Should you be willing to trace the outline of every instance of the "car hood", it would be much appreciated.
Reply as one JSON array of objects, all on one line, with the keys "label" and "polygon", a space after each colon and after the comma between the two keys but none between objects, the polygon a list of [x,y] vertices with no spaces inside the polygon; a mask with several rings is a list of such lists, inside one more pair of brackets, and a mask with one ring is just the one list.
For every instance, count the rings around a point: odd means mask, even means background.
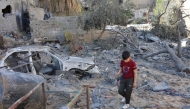
[{"label": "car hood", "polygon": [[95,64],[93,61],[93,58],[91,57],[83,58],[70,56],[68,57],[63,57],[62,60],[65,61],[77,62],[81,63],[80,62],[82,63]]}]

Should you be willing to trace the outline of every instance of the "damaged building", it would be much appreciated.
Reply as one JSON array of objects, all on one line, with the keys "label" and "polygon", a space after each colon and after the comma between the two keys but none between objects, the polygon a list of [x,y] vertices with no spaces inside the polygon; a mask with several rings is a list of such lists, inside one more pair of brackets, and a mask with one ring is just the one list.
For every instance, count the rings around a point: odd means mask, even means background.
[{"label": "damaged building", "polygon": [[[2,0],[0,1],[1,11],[0,21],[1,23],[0,28],[2,32],[8,32],[6,33],[13,31],[26,31],[29,27],[30,22],[30,18],[36,18],[40,20],[42,20],[44,16],[44,10],[45,9],[36,7],[39,3],[39,0],[29,0],[31,1],[25,0],[13,0],[15,1],[9,0]],[[39,13],[36,13],[37,12]]]},{"label": "damaged building", "polygon": [[[79,17],[75,16],[82,8],[81,3],[76,0],[68,1],[68,2],[63,0],[61,1],[56,2],[52,0],[15,0],[14,1],[8,0],[3,0],[1,1],[0,2],[1,9],[0,24],[1,22],[0,28],[0,32],[3,36],[21,39],[22,38],[25,40],[33,39],[31,40],[35,42],[40,42],[43,40],[52,41],[56,41],[57,39],[58,41],[57,36],[63,36],[67,32],[71,32],[79,41],[84,42],[88,42],[92,40],[97,37],[101,31],[97,30],[89,32],[83,31],[83,30],[79,28],[78,18]],[[109,32],[105,32],[106,35],[109,36]],[[74,7],[76,8],[71,8]]]}]

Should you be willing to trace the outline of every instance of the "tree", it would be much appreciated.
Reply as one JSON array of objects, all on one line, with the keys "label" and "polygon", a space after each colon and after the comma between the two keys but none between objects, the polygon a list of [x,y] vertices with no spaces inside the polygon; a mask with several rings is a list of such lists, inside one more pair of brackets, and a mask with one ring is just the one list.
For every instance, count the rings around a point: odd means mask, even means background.
[{"label": "tree", "polygon": [[[180,58],[182,58],[181,43],[181,36],[182,34],[180,30],[181,26],[182,24],[183,26],[183,20],[184,18],[190,16],[188,15],[182,17],[182,12],[181,8],[185,2],[187,0],[168,0],[166,6],[164,10],[161,14],[157,15],[157,21],[155,26],[153,30],[156,30],[158,34],[160,31],[160,29],[167,31],[167,28],[170,28],[172,33],[172,34],[169,35],[162,32],[160,33],[169,37],[171,37],[170,35],[175,35],[177,40],[178,40],[178,45],[177,52],[178,52],[176,56],[175,52],[169,46],[166,42],[164,42],[165,48],[155,53],[150,54],[145,56],[142,56],[145,58],[160,54],[161,53],[169,53],[171,57],[175,63],[178,69],[182,72],[187,72],[185,73],[190,74],[190,68],[188,67],[184,64],[183,63]],[[162,17],[164,18],[162,21]],[[184,27],[183,29],[185,30]],[[156,0],[158,1],[160,0]],[[157,7],[156,9],[158,9]],[[171,29],[172,28],[174,29]]]},{"label": "tree", "polygon": [[[172,38],[177,39],[178,35],[178,26],[180,26],[180,33],[184,36],[182,37],[186,37],[186,32],[182,30],[186,30],[181,28],[185,26],[184,25],[183,18],[181,18],[182,14],[181,9],[182,4],[183,6],[184,0],[157,0],[156,3],[156,5],[154,9],[154,15],[156,19],[153,23],[154,28],[152,30],[153,33],[158,36],[164,38]],[[182,20],[179,20],[180,19]]]},{"label": "tree", "polygon": [[154,15],[159,16],[157,15],[161,15],[164,11],[164,7],[165,9],[164,4],[164,0],[156,0],[156,5],[154,9],[153,8]]},{"label": "tree", "polygon": [[64,15],[68,15],[66,16],[73,15],[74,15],[81,12],[82,11],[82,7],[79,1],[78,3],[78,0],[50,0],[50,2],[51,3],[47,4],[49,9],[53,14]]},{"label": "tree", "polygon": [[106,25],[111,24],[111,25],[116,24],[120,25],[122,24],[126,24],[127,20],[133,16],[133,14],[131,10],[134,6],[134,4],[133,4],[128,1],[126,2],[129,4],[122,6],[120,5],[119,1],[113,0],[94,0],[92,3],[93,9],[95,10],[86,13],[85,17],[82,18],[83,24],[83,29],[89,31],[87,30],[94,29],[102,29],[102,31],[98,38],[98,40],[100,39],[105,30],[106,26]]}]

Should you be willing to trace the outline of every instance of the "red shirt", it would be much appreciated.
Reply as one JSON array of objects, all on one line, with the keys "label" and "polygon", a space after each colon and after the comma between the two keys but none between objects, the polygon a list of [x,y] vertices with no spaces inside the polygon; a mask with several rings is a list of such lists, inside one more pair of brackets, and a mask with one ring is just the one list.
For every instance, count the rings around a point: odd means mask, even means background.
[{"label": "red shirt", "polygon": [[131,59],[130,58],[129,62],[124,62],[126,61],[122,60],[121,59],[120,66],[122,69],[122,77],[126,79],[134,78],[134,74],[133,70],[137,69],[136,63]]}]

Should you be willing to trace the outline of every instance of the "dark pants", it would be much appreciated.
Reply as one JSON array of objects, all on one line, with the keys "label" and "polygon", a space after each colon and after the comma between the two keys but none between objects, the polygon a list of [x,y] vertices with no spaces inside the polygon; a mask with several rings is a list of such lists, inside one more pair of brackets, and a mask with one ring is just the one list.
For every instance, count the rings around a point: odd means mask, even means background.
[{"label": "dark pants", "polygon": [[120,84],[119,89],[118,91],[121,96],[125,97],[126,103],[127,104],[131,103],[130,102],[130,98],[132,93],[133,84],[134,80],[133,78],[131,79],[124,79],[123,76],[120,80]]}]

